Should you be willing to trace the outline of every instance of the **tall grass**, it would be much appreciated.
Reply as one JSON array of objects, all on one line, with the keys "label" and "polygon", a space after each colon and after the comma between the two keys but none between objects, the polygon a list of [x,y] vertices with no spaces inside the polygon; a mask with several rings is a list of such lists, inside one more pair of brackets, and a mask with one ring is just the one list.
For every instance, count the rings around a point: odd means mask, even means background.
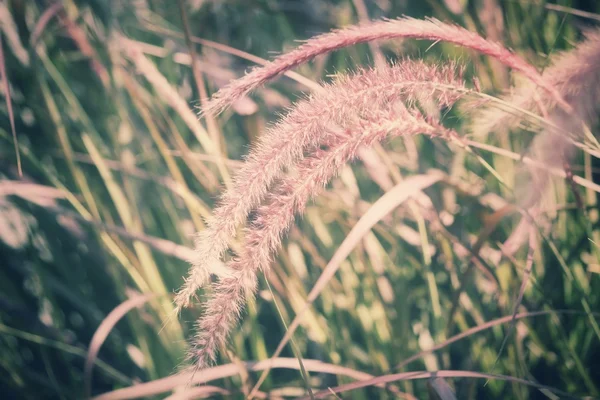
[{"label": "tall grass", "polygon": [[[390,2],[386,1],[288,2],[207,2],[115,1],[9,2],[0,3],[2,102],[0,193],[0,381],[7,398],[125,398],[270,397],[435,398],[540,398],[598,396],[600,333],[597,322],[600,262],[597,199],[598,45],[597,23],[600,6],[594,2],[469,1]],[[196,373],[177,373],[191,341]]]}]

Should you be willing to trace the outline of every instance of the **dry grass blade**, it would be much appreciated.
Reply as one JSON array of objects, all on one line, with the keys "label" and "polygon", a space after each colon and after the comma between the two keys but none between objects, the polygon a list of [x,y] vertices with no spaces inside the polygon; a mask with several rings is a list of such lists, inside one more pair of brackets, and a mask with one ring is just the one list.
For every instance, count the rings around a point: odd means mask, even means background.
[{"label": "dry grass blade", "polygon": [[[125,191],[106,164],[98,147],[93,140],[87,133],[83,133],[81,137],[83,143],[95,165],[100,175],[121,220],[126,229],[140,235],[144,235],[144,227],[141,218],[134,205],[130,201]],[[134,240],[133,247],[140,264],[140,270],[148,283],[149,291],[144,291],[166,296],[170,291],[167,287],[149,247],[140,241]],[[174,345],[183,335],[180,324],[171,324],[166,327],[167,336],[159,338],[167,345]],[[161,297],[153,304],[165,318],[171,315],[173,309],[167,297]]]},{"label": "dry grass blade", "polygon": [[[186,11],[183,0],[177,0],[184,31],[186,42],[190,55],[192,72],[200,98],[201,104],[203,107],[208,101],[208,94],[204,82],[203,76],[199,66],[195,49],[195,46],[191,40],[191,32]],[[227,154],[226,149],[221,149],[222,136],[214,116],[207,114],[206,117],[207,128],[215,146],[215,155]],[[226,185],[230,185],[230,179],[228,175],[225,178]]]},{"label": "dry grass blade", "polygon": [[[383,218],[409,198],[442,179],[444,175],[438,171],[432,171],[428,174],[410,177],[388,191],[368,209],[346,237],[310,291],[302,311],[298,313],[290,325],[271,358],[271,362],[276,359],[301,323],[303,315],[317,298],[329,281],[335,274],[343,261],[360,242],[367,233]],[[253,389],[250,396],[259,389],[271,369],[267,368],[262,374]]]},{"label": "dry grass blade", "polygon": [[[352,2],[357,15],[358,19],[360,23],[369,23],[370,21],[368,10],[366,5],[363,0],[353,0]],[[387,63],[386,59],[378,44],[372,42],[368,42],[369,48],[374,59],[374,63],[376,67],[385,66]]]},{"label": "dry grass blade", "polygon": [[13,56],[17,59],[22,67],[30,67],[30,55],[27,49],[23,45],[21,41],[19,30],[15,21],[14,16],[11,12],[10,6],[7,1],[0,3],[0,31],[4,34],[8,48],[12,51]]},{"label": "dry grass blade", "polygon": [[[361,388],[390,382],[412,380],[434,378],[466,378],[479,379],[502,380],[518,384],[530,386],[534,388],[547,390],[553,393],[569,398],[579,398],[546,385],[539,384],[535,382],[519,378],[503,375],[497,375],[470,371],[448,370],[441,370],[439,371],[417,371],[386,375],[371,379],[338,386],[321,392],[316,394],[316,398],[326,398],[333,393],[342,393]],[[302,400],[306,400],[308,398],[302,398]]]},{"label": "dry grass blade", "polygon": [[230,180],[229,173],[220,154],[218,145],[202,125],[185,100],[161,73],[151,61],[146,58],[140,49],[136,46],[134,42],[124,38],[119,38],[123,41],[122,48],[124,53],[128,55],[145,77],[153,86],[157,92],[161,94],[169,105],[178,113],[189,128],[194,134],[205,151],[218,157],[216,161],[218,169],[225,182]]},{"label": "dry grass blade", "polygon": [[102,345],[116,324],[132,309],[141,306],[155,296],[151,294],[144,295],[136,295],[123,302],[111,311],[103,320],[96,330],[90,342],[84,366],[84,384],[86,396],[91,397],[92,370],[99,351]]},{"label": "dry grass blade", "polygon": [[77,46],[82,54],[90,60],[90,67],[96,74],[104,86],[108,89],[110,85],[110,76],[106,68],[102,63],[95,49],[90,42],[87,37],[86,31],[69,18],[69,16],[61,10],[59,10],[58,17],[61,23],[65,28],[66,31]]},{"label": "dry grass blade", "polygon": [[[166,48],[154,45],[143,41],[135,40],[129,38],[128,40],[131,45],[135,45],[143,54],[165,59],[172,59],[175,63],[187,66],[192,66],[192,59],[189,53],[183,52],[178,52],[172,53]],[[196,61],[202,71],[202,72],[216,79],[224,81],[229,81],[236,78],[236,74],[232,71],[209,62],[205,60],[200,59]]]},{"label": "dry grass blade", "polygon": [[213,141],[185,100],[161,73],[151,61],[146,57],[134,42],[124,38],[119,38],[123,51],[135,64],[138,69],[170,106],[179,114],[186,124],[194,134],[205,151],[213,154],[216,148]]},{"label": "dry grass blade", "polygon": [[588,12],[581,10],[565,6],[558,4],[544,4],[544,7],[549,10],[560,12],[573,15],[598,21],[600,22],[600,15],[595,13]]},{"label": "dry grass blade", "polygon": [[[120,162],[113,160],[105,159],[104,161],[107,167],[122,174],[131,176],[163,187],[192,204],[192,210],[202,215],[207,215],[210,213],[208,207],[187,185],[183,184],[180,180],[174,179],[168,176],[162,176],[150,173],[145,170],[131,166],[127,166]],[[80,163],[94,164],[94,160],[88,155],[81,153],[72,153],[72,159]],[[194,154],[193,157],[197,159],[210,161],[214,160],[214,157],[202,154]],[[169,150],[168,154],[175,156],[183,154],[181,152]],[[224,161],[234,166],[238,166],[234,161],[225,159]]]},{"label": "dry grass blade", "polygon": [[7,76],[4,53],[2,41],[3,34],[0,30],[0,78],[4,84],[4,93],[6,100],[10,123],[13,139],[15,155],[17,160],[17,168],[19,177],[23,176],[22,168],[17,135],[14,118],[14,114],[12,106],[12,102],[10,90],[10,83]]},{"label": "dry grass blade", "polygon": [[[241,365],[233,363],[205,369],[201,374],[196,374],[190,382],[193,372],[188,372],[116,390],[102,394],[93,398],[93,400],[120,400],[144,398],[176,389],[190,384],[202,384],[219,379],[240,374],[240,367],[253,372],[265,370],[271,364],[270,360],[256,362],[252,361],[241,362]],[[307,371],[328,374],[344,376],[357,380],[373,379],[371,374],[349,368],[323,362],[319,360],[309,359],[303,359],[304,364]],[[281,357],[273,360],[271,368],[299,370],[298,359]],[[385,385],[374,385],[378,387],[385,388]],[[410,399],[415,399],[411,396],[404,396]]]},{"label": "dry grass blade", "polygon": [[76,219],[81,222],[87,223],[97,227],[102,230],[148,245],[153,249],[162,253],[168,256],[174,257],[185,262],[189,262],[194,256],[193,249],[162,238],[150,236],[139,232],[132,232],[125,228],[105,223],[101,221],[87,218],[71,211],[60,207],[47,206],[46,208],[60,215],[65,215]]}]

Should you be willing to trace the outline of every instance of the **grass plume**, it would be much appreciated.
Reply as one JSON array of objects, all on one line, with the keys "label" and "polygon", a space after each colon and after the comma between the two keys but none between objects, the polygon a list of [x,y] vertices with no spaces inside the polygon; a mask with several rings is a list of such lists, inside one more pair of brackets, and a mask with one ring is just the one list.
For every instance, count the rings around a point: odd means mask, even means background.
[{"label": "grass plume", "polygon": [[[303,212],[309,200],[318,195],[346,163],[354,159],[362,146],[369,146],[390,136],[401,136],[423,134],[434,136],[455,134],[433,118],[422,114],[419,108],[420,100],[435,101],[438,108],[451,107],[460,97],[460,90],[465,88],[461,69],[450,63],[440,66],[428,65],[420,61],[405,61],[398,64],[360,72],[350,76],[341,77],[321,91],[298,103],[291,112],[272,128],[261,144],[250,153],[247,163],[254,167],[244,167],[251,175],[235,182],[234,191],[240,183],[257,182],[259,190],[224,195],[226,200],[216,212],[214,223],[224,226],[235,223],[231,209],[244,210],[241,220],[252,209],[257,208],[254,216],[244,231],[245,242],[240,253],[229,262],[214,287],[214,293],[205,306],[204,314],[197,326],[198,332],[189,355],[198,369],[215,361],[219,346],[223,345],[232,327],[236,322],[248,296],[255,293],[257,281],[256,274],[260,271],[268,271],[274,253],[280,246],[282,236],[293,222],[295,215]],[[224,229],[215,234],[209,228],[202,234],[197,257],[218,257],[212,250],[226,248],[226,236],[220,233],[233,234]],[[211,269],[205,267],[196,272],[192,271],[180,296],[190,288],[205,284]],[[201,282],[189,283],[200,276]],[[264,197],[262,204],[255,206]],[[284,168],[289,171],[284,175]]]},{"label": "grass plume", "polygon": [[409,38],[448,42],[471,49],[483,55],[493,57],[503,64],[522,73],[535,84],[545,89],[554,99],[558,103],[567,109],[569,108],[554,87],[541,77],[535,68],[523,59],[500,44],[485,39],[478,34],[456,25],[448,24],[433,18],[423,20],[406,17],[396,19],[384,20],[368,23],[337,30],[312,38],[296,49],[277,58],[265,66],[256,68],[242,78],[233,82],[218,92],[204,109],[202,113],[218,114],[238,99],[277,76],[322,54],[357,44],[379,40],[401,38]]}]

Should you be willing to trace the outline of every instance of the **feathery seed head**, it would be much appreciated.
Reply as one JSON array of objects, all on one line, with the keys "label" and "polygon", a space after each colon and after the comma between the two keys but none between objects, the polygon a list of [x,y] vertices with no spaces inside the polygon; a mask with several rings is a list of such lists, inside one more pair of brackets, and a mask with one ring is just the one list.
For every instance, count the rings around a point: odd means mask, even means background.
[{"label": "feathery seed head", "polygon": [[317,196],[348,162],[355,158],[359,149],[392,136],[423,134],[434,135],[453,134],[441,125],[434,116],[425,117],[417,106],[424,102],[434,104],[437,109],[451,107],[461,96],[465,88],[461,69],[451,62],[441,66],[429,65],[420,61],[404,61],[393,65],[360,71],[352,75],[340,76],[322,90],[297,103],[293,109],[268,131],[252,150],[235,179],[233,187],[223,195],[221,204],[197,243],[197,255],[190,277],[176,299],[184,306],[190,301],[187,297],[200,286],[194,282],[194,271],[199,268],[199,282],[205,283],[210,263],[220,258],[235,233],[236,227],[246,219],[251,211],[255,214],[245,229],[242,251],[224,267],[227,272],[221,276],[213,288],[213,294],[206,304],[205,311],[197,326],[198,332],[189,357],[201,366],[214,361],[219,347],[223,344],[239,316],[247,297],[255,294],[258,271],[268,271],[274,255],[281,244],[282,237],[294,221],[295,215],[303,212],[311,198]]}]

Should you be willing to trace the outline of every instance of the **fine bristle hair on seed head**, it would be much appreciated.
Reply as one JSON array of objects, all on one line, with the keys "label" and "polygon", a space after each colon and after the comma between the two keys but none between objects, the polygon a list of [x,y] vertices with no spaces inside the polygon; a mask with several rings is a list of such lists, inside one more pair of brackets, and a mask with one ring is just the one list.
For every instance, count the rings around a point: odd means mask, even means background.
[{"label": "fine bristle hair on seed head", "polygon": [[[426,100],[440,109],[451,107],[460,99],[466,88],[462,74],[464,69],[451,62],[435,65],[419,61],[406,60],[392,65],[359,71],[350,75],[341,75],[332,83],[324,85],[322,90],[297,103],[280,121],[273,125],[249,154],[231,189],[224,194],[220,205],[197,243],[197,258],[179,300],[184,302],[191,289],[200,287],[200,283],[191,282],[196,265],[204,265],[204,270],[197,273],[204,280],[207,273],[214,273],[218,278],[204,307],[188,357],[200,369],[215,362],[220,347],[225,344],[231,330],[237,322],[248,298],[254,296],[257,286],[257,274],[261,271],[268,271],[284,234],[293,223],[295,215],[302,214],[308,202],[320,193],[345,165],[356,157],[359,149],[390,137],[421,134],[446,137],[457,135],[443,126],[435,116],[424,115],[418,105]],[[255,215],[244,231],[244,240],[240,251],[220,272],[211,271],[207,264],[220,258],[235,234],[236,228],[251,212]]]}]

